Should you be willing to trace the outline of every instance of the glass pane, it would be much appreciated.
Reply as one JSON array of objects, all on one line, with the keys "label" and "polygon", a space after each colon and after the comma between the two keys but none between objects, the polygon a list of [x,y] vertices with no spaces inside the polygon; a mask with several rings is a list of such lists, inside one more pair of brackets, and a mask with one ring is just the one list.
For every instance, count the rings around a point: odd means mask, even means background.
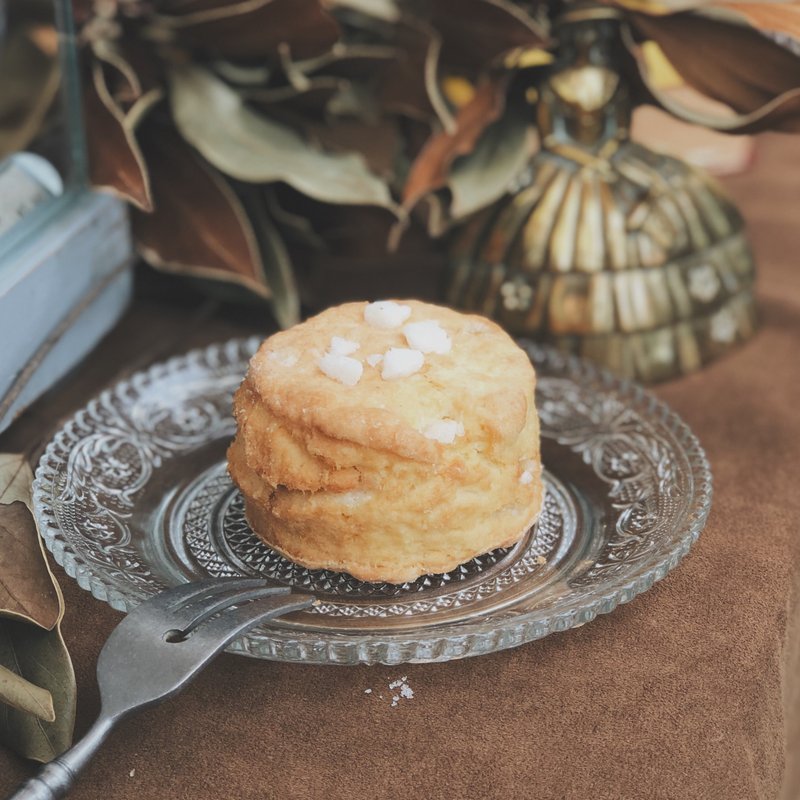
[{"label": "glass pane", "polygon": [[69,0],[0,0],[0,253],[7,250],[13,239],[36,227],[70,188],[84,183],[85,170],[77,76],[77,49],[72,27]]}]

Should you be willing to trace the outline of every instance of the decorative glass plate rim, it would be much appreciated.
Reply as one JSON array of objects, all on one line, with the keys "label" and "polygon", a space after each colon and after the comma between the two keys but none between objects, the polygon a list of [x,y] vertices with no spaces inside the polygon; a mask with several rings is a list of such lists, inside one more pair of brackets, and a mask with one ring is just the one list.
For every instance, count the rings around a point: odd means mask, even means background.
[{"label": "decorative glass plate rim", "polygon": [[[646,591],[676,567],[694,544],[706,522],[712,499],[712,477],[709,462],[698,439],[685,422],[663,402],[636,383],[615,376],[606,369],[529,340],[519,338],[518,342],[539,369],[546,365],[574,381],[591,383],[625,401],[627,407],[663,426],[683,452],[691,472],[693,492],[682,529],[673,536],[673,546],[665,553],[656,552],[657,562],[645,560],[623,575],[610,575],[602,591],[589,599],[582,593],[561,602],[557,610],[536,608],[502,620],[458,622],[394,633],[340,633],[289,630],[278,625],[259,630],[257,647],[249,636],[232,644],[230,651],[261,658],[293,662],[334,664],[432,662],[488,653],[515,646],[587,623],[600,614],[608,613]],[[219,363],[231,349],[253,349],[261,342],[261,337],[236,338],[196,349],[155,364],[108,387],[63,423],[53,436],[40,458],[32,488],[34,512],[41,536],[57,563],[85,590],[120,611],[130,611],[143,600],[134,591],[107,578],[63,540],[47,504],[46,487],[51,485],[59,461],[55,456],[77,438],[74,430],[94,403],[100,403],[114,395],[128,394],[168,373],[197,362]]]}]

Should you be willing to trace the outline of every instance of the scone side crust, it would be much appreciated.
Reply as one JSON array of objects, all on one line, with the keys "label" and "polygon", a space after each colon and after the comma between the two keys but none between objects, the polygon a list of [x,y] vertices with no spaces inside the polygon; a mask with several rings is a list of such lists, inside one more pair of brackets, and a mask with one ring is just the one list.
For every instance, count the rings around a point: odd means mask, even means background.
[{"label": "scone side crust", "polygon": [[414,555],[392,553],[390,558],[380,561],[359,560],[357,555],[346,552],[339,557],[320,558],[312,549],[304,546],[303,536],[293,535],[292,530],[265,512],[263,508],[246,500],[246,517],[253,531],[272,549],[289,559],[309,569],[325,569],[338,572],[345,572],[362,581],[400,584],[413,581],[422,575],[447,573],[464,563],[484,553],[516,544],[539,519],[543,503],[543,492],[538,492],[535,511],[521,529],[517,528],[510,534],[496,535],[490,540],[484,539],[481,546],[449,557],[431,558],[420,558]]}]

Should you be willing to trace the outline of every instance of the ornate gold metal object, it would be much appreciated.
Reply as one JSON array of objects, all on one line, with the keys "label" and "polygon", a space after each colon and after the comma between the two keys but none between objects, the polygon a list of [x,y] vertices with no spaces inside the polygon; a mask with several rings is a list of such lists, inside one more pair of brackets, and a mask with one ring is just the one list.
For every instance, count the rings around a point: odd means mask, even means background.
[{"label": "ornate gold metal object", "polygon": [[616,66],[621,22],[616,19],[565,16],[558,30],[559,50],[546,78],[537,87],[537,122],[542,146],[513,192],[469,221],[453,238],[448,302],[495,317],[513,333],[551,340],[563,349],[602,363],[622,375],[652,382],[694,370],[752,334],[756,323],[752,290],[754,267],[740,215],[718,186],[701,173],[675,158],[655,153],[629,139],[630,93]]}]

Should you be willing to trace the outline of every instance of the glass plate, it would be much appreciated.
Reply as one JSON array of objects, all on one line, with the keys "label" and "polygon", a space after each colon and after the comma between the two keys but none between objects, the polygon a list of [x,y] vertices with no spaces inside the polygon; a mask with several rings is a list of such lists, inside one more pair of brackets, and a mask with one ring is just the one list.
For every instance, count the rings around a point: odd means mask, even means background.
[{"label": "glass plate", "polygon": [[427,576],[405,585],[363,583],[345,574],[305,569],[274,553],[251,533],[244,518],[241,498],[225,471],[225,449],[234,432],[230,401],[260,340],[254,338],[215,345],[160,363],[103,392],[63,426],[43,453],[34,484],[34,507],[39,528],[56,561],[83,587],[118,610],[129,610],[164,587],[209,576],[257,575],[316,594],[321,605],[256,629],[230,650],[265,659],[339,664],[443,661],[508,648],[585,623],[644,592],[680,562],[704,526],[711,502],[711,477],[705,454],[687,426],[668,408],[640,388],[584,362],[523,341],[538,372],[537,401],[541,422],[547,500],[539,521],[516,546],[479,557],[448,574]]}]

